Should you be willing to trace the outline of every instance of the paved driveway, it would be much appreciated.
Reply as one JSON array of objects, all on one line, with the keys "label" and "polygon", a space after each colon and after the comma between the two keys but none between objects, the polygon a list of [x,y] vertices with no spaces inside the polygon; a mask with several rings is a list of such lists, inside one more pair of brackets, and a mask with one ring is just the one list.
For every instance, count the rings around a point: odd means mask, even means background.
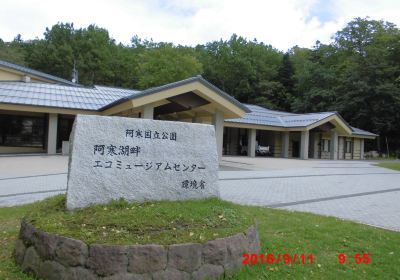
[{"label": "paved driveway", "polygon": [[[390,170],[377,167],[368,162],[362,161],[320,161],[310,160],[306,161],[296,160],[265,158],[227,157],[221,162],[220,181],[221,198],[238,203],[309,212],[342,218],[389,229],[400,231],[400,172]],[[59,156],[23,156],[19,157],[0,157],[0,206],[8,206],[31,202],[59,193],[65,193],[67,178],[67,157]]]},{"label": "paved driveway", "polygon": [[[400,172],[377,167],[368,162],[362,161],[309,161],[312,166],[295,169],[287,169],[264,171],[220,171],[220,188],[222,198],[237,203],[308,212],[336,217],[394,230],[400,231]],[[273,164],[273,160],[269,162]]]},{"label": "paved driveway", "polygon": [[0,206],[9,206],[31,202],[42,199],[55,194],[64,193],[66,189],[67,181],[67,171],[68,157],[62,156],[41,156],[33,155],[31,156],[16,156],[8,157],[4,156],[0,157]]}]

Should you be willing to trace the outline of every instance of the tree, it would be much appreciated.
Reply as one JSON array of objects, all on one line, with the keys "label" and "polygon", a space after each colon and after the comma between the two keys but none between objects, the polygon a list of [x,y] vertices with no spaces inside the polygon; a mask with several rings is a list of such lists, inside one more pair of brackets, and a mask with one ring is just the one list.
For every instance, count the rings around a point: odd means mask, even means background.
[{"label": "tree", "polygon": [[276,78],[281,62],[282,54],[271,46],[256,42],[256,40],[250,41],[242,37],[233,34],[228,41],[219,40],[195,47],[200,54],[200,58],[204,66],[204,75],[206,79],[243,102],[249,102],[249,100],[256,100],[259,95],[257,88],[262,81],[271,81]]},{"label": "tree", "polygon": [[180,46],[176,47],[169,43],[161,43],[156,46],[149,48],[142,52],[139,56],[138,70],[137,71],[139,75],[138,84],[139,88],[147,88],[173,82],[191,77],[202,73],[202,65],[198,60],[193,50],[190,48]]},{"label": "tree", "polygon": [[292,61],[290,59],[290,54],[288,53],[283,54],[282,63],[278,71],[278,78],[279,82],[283,85],[288,93],[293,94],[294,92],[295,81],[294,76],[295,73]]},{"label": "tree", "polygon": [[17,64],[21,65],[25,65],[26,64],[25,57],[25,51],[24,53],[22,38],[17,36],[16,38],[18,38],[22,40],[20,41],[15,40],[12,42],[7,43],[0,39],[0,60],[3,60],[11,62]]}]

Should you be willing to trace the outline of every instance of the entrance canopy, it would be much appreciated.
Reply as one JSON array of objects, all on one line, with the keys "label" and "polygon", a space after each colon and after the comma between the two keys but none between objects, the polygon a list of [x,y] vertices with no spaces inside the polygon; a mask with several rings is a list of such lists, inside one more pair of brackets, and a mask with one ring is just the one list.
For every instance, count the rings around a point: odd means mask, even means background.
[{"label": "entrance canopy", "polygon": [[245,113],[250,112],[248,108],[229,95],[208,82],[200,76],[196,76],[191,78],[162,86],[148,89],[143,91],[139,91],[115,101],[99,109],[103,115],[143,114],[147,106],[153,108],[154,117],[160,119],[165,119],[177,117],[181,118],[204,117],[209,115],[218,111],[223,113],[225,118],[243,117]]},{"label": "entrance canopy", "polygon": [[246,105],[251,112],[240,118],[225,120],[225,127],[233,127],[255,129],[260,130],[283,131],[308,131],[312,130],[321,132],[335,130],[340,135],[352,136],[362,138],[369,138],[373,139],[378,135],[352,127],[336,112],[327,112],[303,114],[298,114],[286,112],[270,110],[256,105]]}]

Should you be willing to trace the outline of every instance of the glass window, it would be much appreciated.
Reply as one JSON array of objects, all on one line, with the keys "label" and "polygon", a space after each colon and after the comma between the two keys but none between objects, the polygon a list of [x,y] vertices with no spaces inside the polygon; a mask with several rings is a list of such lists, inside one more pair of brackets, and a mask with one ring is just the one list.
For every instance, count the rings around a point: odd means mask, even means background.
[{"label": "glass window", "polygon": [[352,153],[352,141],[350,140],[346,140],[346,145],[345,149],[346,153]]},{"label": "glass window", "polygon": [[17,116],[13,115],[0,115],[0,145],[7,146],[35,147],[44,147],[45,122],[45,118],[43,117]]},{"label": "glass window", "polygon": [[322,142],[323,152],[329,152],[330,150],[330,140],[326,139],[322,139]]}]

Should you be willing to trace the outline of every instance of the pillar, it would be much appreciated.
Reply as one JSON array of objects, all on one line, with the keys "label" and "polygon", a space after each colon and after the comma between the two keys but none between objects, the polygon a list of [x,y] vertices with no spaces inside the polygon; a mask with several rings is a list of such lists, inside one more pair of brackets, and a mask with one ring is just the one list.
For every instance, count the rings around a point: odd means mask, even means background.
[{"label": "pillar", "polygon": [[333,160],[337,160],[338,156],[338,135],[336,131],[332,131],[331,134],[331,139],[330,154],[330,158]]},{"label": "pillar", "polygon": [[363,160],[364,158],[364,139],[360,139],[360,159]]},{"label": "pillar", "polygon": [[57,136],[58,116],[58,114],[51,113],[51,114],[47,115],[49,116],[48,121],[48,129],[47,148],[47,154],[56,154]]},{"label": "pillar", "polygon": [[143,108],[143,114],[142,118],[145,119],[153,119],[154,117],[154,107],[151,105],[145,105]]},{"label": "pillar", "polygon": [[309,132],[308,130],[306,131],[301,131],[301,136],[300,153],[300,158],[303,159],[308,159],[309,147]]},{"label": "pillar", "polygon": [[255,157],[256,143],[256,129],[249,129],[248,132],[248,140],[247,151],[247,155],[250,157]]},{"label": "pillar", "polygon": [[224,120],[224,115],[222,112],[218,111],[216,111],[213,116],[213,124],[215,128],[216,143],[217,147],[218,157],[220,161],[222,157],[223,142],[223,138]]},{"label": "pillar", "polygon": [[286,132],[282,132],[282,157],[284,158],[288,158],[289,154],[289,138],[290,132],[284,131]]}]

